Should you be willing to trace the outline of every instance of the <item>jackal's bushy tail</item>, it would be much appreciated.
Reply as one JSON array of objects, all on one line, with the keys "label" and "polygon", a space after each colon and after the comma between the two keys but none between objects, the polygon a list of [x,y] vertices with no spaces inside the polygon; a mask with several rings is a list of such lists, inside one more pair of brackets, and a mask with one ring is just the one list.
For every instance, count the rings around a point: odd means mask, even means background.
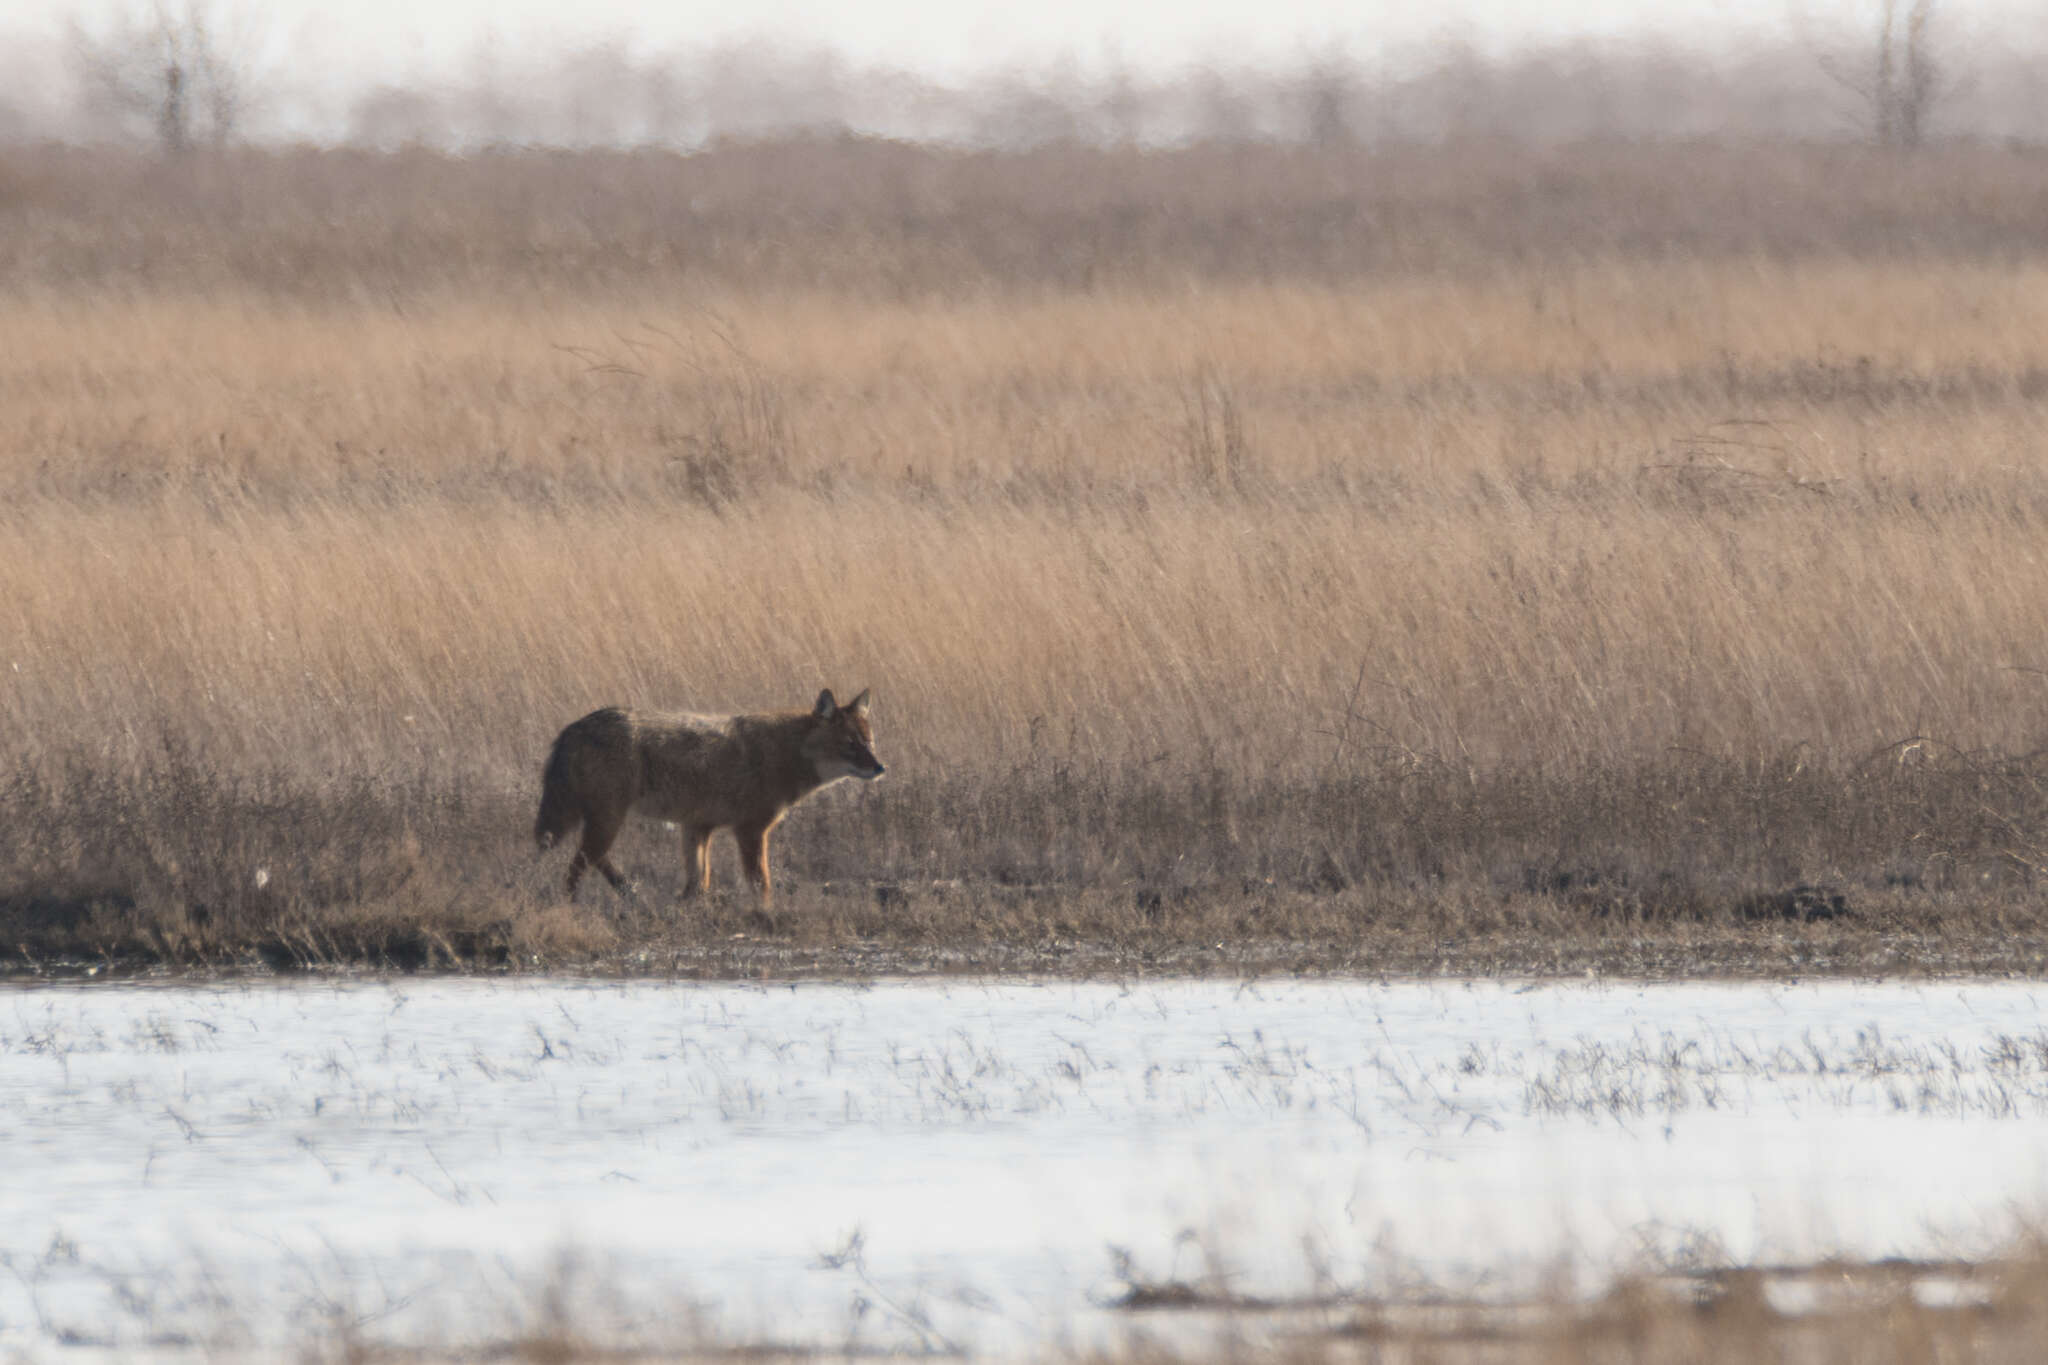
[{"label": "jackal's bushy tail", "polygon": [[576,823],[579,815],[569,789],[569,764],[563,739],[557,739],[544,770],[540,804],[534,828],[534,839],[542,850],[550,848],[570,832]]}]

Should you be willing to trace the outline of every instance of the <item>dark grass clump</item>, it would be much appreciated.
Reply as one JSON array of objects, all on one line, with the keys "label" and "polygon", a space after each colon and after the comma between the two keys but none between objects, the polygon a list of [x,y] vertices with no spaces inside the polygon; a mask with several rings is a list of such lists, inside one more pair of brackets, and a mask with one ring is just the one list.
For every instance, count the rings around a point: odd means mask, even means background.
[{"label": "dark grass clump", "polygon": [[0,820],[20,835],[0,855],[0,957],[19,970],[78,965],[529,969],[570,965],[681,972],[949,969],[1013,966],[1089,972],[1208,969],[1731,972],[2040,969],[2048,957],[2048,920],[2019,831],[2048,827],[2048,802],[2032,763],[1956,758],[1907,770],[1784,770],[1694,761],[1657,770],[1558,776],[1367,771],[1303,786],[1245,786],[1213,772],[1160,776],[1060,768],[892,787],[800,808],[776,837],[777,902],[765,910],[740,885],[730,843],[713,845],[719,895],[681,902],[680,837],[651,820],[635,821],[619,849],[633,892],[586,885],[575,907],[562,897],[567,852],[534,850],[527,799],[449,774],[402,782],[217,775],[175,749],[142,773],[104,774],[80,759],[47,780],[24,774],[0,790]]}]

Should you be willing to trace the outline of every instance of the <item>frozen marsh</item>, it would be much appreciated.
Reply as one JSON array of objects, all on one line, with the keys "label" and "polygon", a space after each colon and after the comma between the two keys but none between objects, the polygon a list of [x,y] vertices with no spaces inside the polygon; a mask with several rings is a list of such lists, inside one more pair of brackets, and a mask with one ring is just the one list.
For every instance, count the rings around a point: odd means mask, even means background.
[{"label": "frozen marsh", "polygon": [[284,984],[8,986],[0,998],[0,1351],[38,1360],[235,1355],[340,1339],[451,1351],[519,1338],[567,1318],[583,1340],[650,1349],[716,1342],[1003,1355],[1108,1345],[1174,1324],[1114,1306],[1136,1284],[1179,1284],[1295,1302],[1416,1289],[1513,1296],[1567,1273],[1587,1286],[1623,1267],[1978,1255],[2011,1237],[2048,1188],[2048,1042],[2038,985],[1947,981],[1711,984],[1295,981],[927,981],[798,986],[444,978]]}]

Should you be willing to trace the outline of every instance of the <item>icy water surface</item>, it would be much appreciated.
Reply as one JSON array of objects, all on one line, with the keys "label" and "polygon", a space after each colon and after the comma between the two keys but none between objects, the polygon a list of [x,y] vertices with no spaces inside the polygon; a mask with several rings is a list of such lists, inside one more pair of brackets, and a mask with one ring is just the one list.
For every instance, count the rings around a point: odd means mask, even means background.
[{"label": "icy water surface", "polygon": [[1117,1341],[1131,1320],[1102,1306],[1125,1288],[1120,1266],[1156,1281],[1227,1270],[1232,1290],[1278,1296],[1413,1283],[1512,1288],[1566,1259],[1592,1274],[1670,1254],[1764,1261],[1985,1252],[2048,1202],[2048,1037],[2033,984],[1623,984],[967,981],[777,986],[436,979],[317,985],[10,987],[0,997],[0,1347],[42,1360],[288,1347],[350,1331],[373,1342],[449,1346],[499,1341],[542,1327],[556,1304],[583,1336],[627,1344],[705,1340],[1010,1352]]}]

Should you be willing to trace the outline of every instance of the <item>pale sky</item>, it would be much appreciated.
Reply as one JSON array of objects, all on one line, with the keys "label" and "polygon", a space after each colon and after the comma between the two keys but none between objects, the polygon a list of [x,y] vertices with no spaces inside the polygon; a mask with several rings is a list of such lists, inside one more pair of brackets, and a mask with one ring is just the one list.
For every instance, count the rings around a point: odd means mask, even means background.
[{"label": "pale sky", "polygon": [[[315,59],[343,77],[417,81],[465,61],[487,36],[515,56],[537,46],[577,45],[609,38],[650,53],[754,37],[834,50],[860,64],[886,64],[944,78],[1067,55],[1091,63],[1113,58],[1141,68],[1168,69],[1202,61],[1284,60],[1339,43],[1361,58],[1396,54],[1454,35],[1490,52],[1559,39],[1620,36],[1643,30],[1716,47],[1871,22],[1881,0],[1329,0],[1027,0],[1024,4],[941,0],[751,0],[200,0],[214,14],[258,30],[267,59],[295,68]],[[30,40],[59,34],[72,15],[92,26],[114,15],[147,13],[156,2],[177,10],[192,0],[0,0],[0,29]],[[1976,31],[2048,19],[2048,0],[1952,0],[1942,7],[1942,23]]]},{"label": "pale sky", "polygon": [[[485,63],[515,82],[566,55],[606,43],[642,66],[762,39],[790,57],[825,50],[858,68],[902,69],[944,86],[1017,70],[1028,76],[1058,64],[1099,79],[1118,68],[1170,79],[1193,67],[1282,69],[1327,56],[1387,69],[1426,64],[1449,40],[1491,58],[1532,46],[1643,36],[1722,55],[1749,48],[1867,42],[1884,0],[1263,0],[1025,0],[1024,4],[954,0],[341,0],[0,0],[0,125],[59,127],[76,102],[78,66],[64,36],[73,22],[95,41],[146,28],[152,14],[202,9],[256,89],[270,91],[270,130],[318,140],[343,134],[357,100],[377,88],[416,90],[458,87]],[[1942,44],[2034,47],[2048,38],[2048,0],[1935,0]]]},{"label": "pale sky", "polygon": [[[750,5],[683,0],[654,4],[617,0],[424,0],[356,0],[340,29],[362,45],[432,59],[471,47],[480,33],[629,36],[655,49],[755,36],[831,48],[853,59],[945,75],[1069,53],[1086,57],[1112,51],[1136,66],[1176,65],[1217,56],[1285,58],[1302,47],[1342,41],[1365,46],[1421,44],[1449,30],[1465,33],[1489,45],[1513,46],[1531,36],[1614,33],[1637,27],[1647,16],[1693,8],[1688,18],[1705,30],[1784,18],[1783,1],[1704,0],[1691,6],[1654,6],[1638,0],[1573,0],[1548,4],[1514,0],[1453,0],[1437,4],[1374,0],[1029,0],[1025,4],[935,3],[931,0],[758,0]],[[301,19],[333,10],[310,0],[281,0],[270,7],[279,18],[292,11]]]}]

